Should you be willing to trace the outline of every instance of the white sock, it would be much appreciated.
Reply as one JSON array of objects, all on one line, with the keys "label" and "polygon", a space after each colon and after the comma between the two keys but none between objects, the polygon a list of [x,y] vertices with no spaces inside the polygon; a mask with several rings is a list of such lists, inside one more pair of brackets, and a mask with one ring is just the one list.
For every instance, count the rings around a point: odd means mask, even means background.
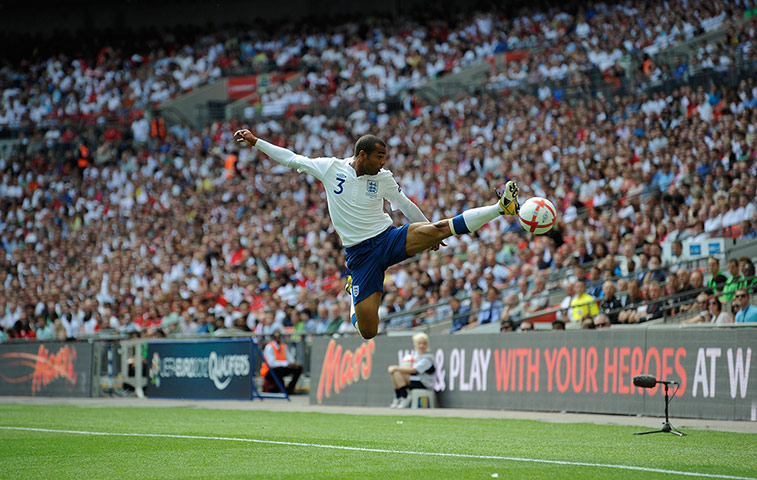
[{"label": "white sock", "polygon": [[493,205],[475,208],[467,210],[449,220],[449,224],[453,234],[458,235],[473,232],[479,229],[503,213],[498,203]]},{"label": "white sock", "polygon": [[350,319],[353,325],[360,334],[360,332],[359,327],[357,321],[356,312],[354,304],[354,300],[351,295],[350,298]]}]

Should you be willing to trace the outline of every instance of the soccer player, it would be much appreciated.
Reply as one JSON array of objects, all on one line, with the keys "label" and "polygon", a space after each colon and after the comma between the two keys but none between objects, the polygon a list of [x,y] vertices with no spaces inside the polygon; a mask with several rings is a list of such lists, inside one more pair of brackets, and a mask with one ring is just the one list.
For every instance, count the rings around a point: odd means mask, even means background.
[{"label": "soccer player", "polygon": [[[401,190],[390,171],[383,168],[387,154],[386,143],[375,135],[364,135],[357,140],[352,158],[307,158],[258,138],[248,129],[241,129],[233,133],[237,141],[255,147],[275,161],[285,166],[309,173],[322,182],[326,190],[328,208],[332,222],[345,247],[346,264],[352,274],[348,278],[347,291],[352,295],[351,320],[364,339],[371,339],[378,333],[379,319],[378,309],[381,303],[385,269],[430,248],[437,250],[449,236],[471,233],[501,215],[517,215],[519,209],[517,184],[509,180],[497,203],[467,210],[455,217],[431,223],[422,212]],[[389,200],[393,209],[399,209],[412,223],[397,228],[392,225],[392,219],[384,210],[384,199]]]}]

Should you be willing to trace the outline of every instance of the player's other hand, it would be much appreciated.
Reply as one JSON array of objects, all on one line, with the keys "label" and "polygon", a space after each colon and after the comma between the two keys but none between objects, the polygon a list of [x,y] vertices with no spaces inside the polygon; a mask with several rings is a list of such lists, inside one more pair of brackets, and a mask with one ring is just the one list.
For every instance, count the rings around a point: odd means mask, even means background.
[{"label": "player's other hand", "polygon": [[240,129],[235,132],[234,136],[238,143],[246,143],[251,146],[255,145],[258,139],[249,129]]},{"label": "player's other hand", "polygon": [[431,247],[431,250],[436,251],[438,251],[442,246],[445,247],[447,246],[447,244],[443,242],[440,242],[438,245]]}]

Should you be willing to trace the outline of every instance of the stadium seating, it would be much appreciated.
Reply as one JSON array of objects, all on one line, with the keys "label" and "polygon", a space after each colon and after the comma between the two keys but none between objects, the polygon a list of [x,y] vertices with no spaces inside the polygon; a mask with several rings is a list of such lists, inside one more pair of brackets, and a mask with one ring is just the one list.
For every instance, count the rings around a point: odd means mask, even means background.
[{"label": "stadium seating", "polygon": [[[306,155],[350,155],[355,137],[368,131],[377,132],[390,144],[389,163],[404,191],[434,220],[493,200],[490,189],[516,177],[523,196],[542,195],[557,200],[561,220],[553,235],[532,238],[507,218],[493,222],[474,236],[449,239],[449,247],[388,271],[383,314],[385,329],[393,317],[405,315],[405,329],[444,321],[441,285],[467,302],[475,290],[486,288],[489,272],[507,304],[521,304],[537,278],[545,283],[553,306],[567,295],[564,288],[595,265],[618,286],[629,277],[623,251],[626,246],[635,262],[657,255],[656,245],[682,238],[725,238],[731,244],[755,238],[756,210],[755,132],[754,21],[738,23],[738,31],[721,36],[734,48],[717,47],[718,63],[708,63],[708,46],[690,67],[704,83],[700,86],[664,71],[612,96],[603,95],[589,73],[617,69],[624,49],[631,55],[660,53],[699,33],[727,30],[741,7],[717,1],[711,11],[694,1],[677,34],[650,36],[624,22],[640,4],[630,3],[590,7],[581,17],[554,11],[529,11],[513,18],[494,12],[463,16],[440,36],[435,22],[379,24],[368,38],[344,35],[354,26],[339,25],[319,36],[258,40],[250,31],[198,36],[183,50],[167,44],[148,52],[111,51],[103,44],[99,56],[74,60],[66,51],[39,61],[1,69],[0,127],[14,145],[10,153],[0,156],[0,237],[4,252],[0,274],[0,339],[70,338],[110,331],[121,333],[170,331],[198,335],[227,330],[265,334],[280,325],[313,334],[327,333],[331,318],[318,308],[336,304],[342,312],[349,311],[341,283],[346,271],[339,241],[330,226],[321,188],[305,176],[294,176],[253,150],[240,150],[230,136],[243,120],[214,121],[199,129],[180,123],[164,122],[151,110],[158,104],[243,67],[262,72],[313,69],[291,92],[309,92],[313,108],[254,120],[253,126],[260,136]],[[455,72],[499,53],[530,52],[488,79],[490,88],[430,102],[410,90],[434,77]],[[590,40],[608,27],[623,38],[619,46]],[[533,314],[530,319],[548,323],[559,314],[550,309]],[[648,30],[659,31],[666,15],[649,15]],[[418,53],[439,47],[432,61],[414,63]],[[529,282],[525,296],[518,296],[517,283],[523,277]],[[394,109],[375,106],[391,96],[398,100]],[[343,104],[352,106],[340,116],[330,109]],[[337,66],[352,76],[336,78]],[[225,168],[230,155],[236,156],[233,169]],[[635,274],[647,272],[647,265],[636,265]],[[574,89],[569,99],[560,82]],[[664,265],[666,275],[681,264]],[[220,42],[229,34],[238,42]]]}]

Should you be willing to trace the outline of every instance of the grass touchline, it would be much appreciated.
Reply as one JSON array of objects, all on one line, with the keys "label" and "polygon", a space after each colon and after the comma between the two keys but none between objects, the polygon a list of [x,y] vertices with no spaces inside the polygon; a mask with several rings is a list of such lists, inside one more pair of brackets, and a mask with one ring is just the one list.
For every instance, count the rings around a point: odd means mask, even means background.
[{"label": "grass touchline", "polygon": [[0,426],[1,430],[8,430],[81,435],[138,437],[232,441],[276,445],[320,448],[366,452],[447,457],[525,462],[618,469],[687,476],[735,480],[757,480],[755,477],[750,477],[670,470],[629,465],[607,464],[515,457],[437,452],[428,452],[404,450],[395,450],[297,442],[293,442],[234,437],[207,436],[172,434],[135,433],[123,432],[104,432],[40,428],[32,427]]}]

